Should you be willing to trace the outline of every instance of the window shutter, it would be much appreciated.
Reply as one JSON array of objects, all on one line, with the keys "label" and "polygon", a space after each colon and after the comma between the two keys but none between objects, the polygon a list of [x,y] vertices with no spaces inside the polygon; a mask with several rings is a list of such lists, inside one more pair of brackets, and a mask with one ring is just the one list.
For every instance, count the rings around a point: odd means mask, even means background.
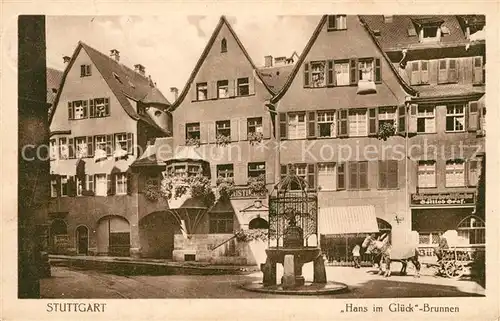
[{"label": "window shutter", "polygon": [[230,122],[230,127],[231,125],[230,131],[231,141],[238,141],[239,137],[239,131],[238,127],[239,123],[239,119],[237,118],[233,118]]},{"label": "window shutter", "polygon": [[336,16],[334,15],[328,15],[328,28],[326,29],[331,30],[336,30]]},{"label": "window shutter", "polygon": [[406,106],[404,105],[398,107],[398,126],[397,131],[399,135],[406,136]]},{"label": "window shutter", "polygon": [[84,77],[85,75],[86,70],[85,65],[81,65],[80,68],[81,66],[81,75],[79,76]]},{"label": "window shutter", "polygon": [[90,118],[96,117],[95,116],[95,106],[94,99],[89,99],[89,105],[90,113],[89,111]]},{"label": "window shutter", "polygon": [[308,164],[307,167],[307,179],[308,187],[311,189],[315,189],[316,187],[316,164]]},{"label": "window shutter", "polygon": [[357,59],[350,59],[350,85],[357,85],[358,81],[358,63]]},{"label": "window shutter", "polygon": [[93,140],[93,136],[88,136],[87,139],[87,156],[89,157],[93,157],[94,155]]},{"label": "window shutter", "polygon": [[347,137],[348,135],[348,110],[346,109],[340,109],[336,112],[338,113],[337,117],[338,121],[338,136],[341,137]]},{"label": "window shutter", "polygon": [[215,143],[216,141],[216,123],[213,121],[207,123],[208,125],[208,143]]},{"label": "window shutter", "polygon": [[359,188],[358,169],[358,162],[350,162],[348,163],[349,179],[349,189],[357,189]]},{"label": "window shutter", "polygon": [[416,85],[420,84],[420,62],[418,61],[414,61],[409,64],[411,69],[411,85]]},{"label": "window shutter", "polygon": [[423,84],[428,84],[429,82],[429,62],[426,60],[422,60],[420,63],[420,82]]},{"label": "window shutter", "polygon": [[[208,143],[208,129],[209,123],[205,122],[200,122],[200,143],[204,144]],[[184,127],[184,137],[186,137],[186,130]]]},{"label": "window shutter", "polygon": [[[269,113],[267,112],[263,115],[262,120],[263,136],[266,140],[267,139],[271,138],[271,127],[272,129],[271,122],[271,118]],[[246,135],[247,125],[246,123],[244,127],[245,129],[245,138],[246,140]]]},{"label": "window shutter", "polygon": [[68,119],[70,120],[74,118],[73,113],[73,109],[72,102],[68,102]]},{"label": "window shutter", "polygon": [[215,81],[211,81],[207,83],[207,93],[208,99],[214,99],[218,98],[217,86],[217,82]]},{"label": "window shutter", "polygon": [[456,59],[448,59],[448,82],[456,82],[458,81],[458,77],[457,64],[458,63]]},{"label": "window shutter", "polygon": [[417,133],[417,104],[411,104],[410,107],[409,123],[408,128],[408,132],[411,133]]},{"label": "window shutter", "polygon": [[379,58],[375,58],[375,83],[382,83],[382,76],[381,74],[382,70],[381,63],[381,59]]},{"label": "window shutter", "polygon": [[479,57],[474,57],[473,62],[473,83],[476,84],[482,84],[483,82],[483,60],[481,56],[477,56]]},{"label": "window shutter", "polygon": [[246,117],[243,117],[239,119],[239,140],[242,141],[247,140],[248,138],[247,129],[248,131],[248,121]]},{"label": "window shutter", "polygon": [[74,142],[74,138],[69,138],[68,141],[68,156],[71,160],[71,158],[75,158],[75,153]]},{"label": "window shutter", "polygon": [[387,169],[388,167],[387,174],[387,187],[390,188],[397,188],[399,187],[398,180],[398,161],[396,160],[388,160],[387,163]]},{"label": "window shutter", "polygon": [[282,140],[286,140],[287,138],[288,121],[288,117],[287,113],[279,113],[280,129],[280,139]]},{"label": "window shutter", "polygon": [[126,182],[127,186],[127,193],[128,195],[132,195],[134,189],[133,186],[133,182],[134,182],[132,173],[131,172],[127,172],[126,174],[127,180]]},{"label": "window shutter", "polygon": [[312,111],[307,113],[307,124],[308,122],[307,131],[307,136],[308,138],[312,138],[316,137],[316,112]]},{"label": "window shutter", "polygon": [[249,84],[249,95],[254,95],[255,93],[255,77],[257,77],[253,75],[248,78]]},{"label": "window shutter", "polygon": [[359,162],[358,167],[359,171],[358,176],[359,174],[359,188],[362,189],[367,189],[368,187],[368,162],[366,161],[362,161],[364,162]]},{"label": "window shutter", "polygon": [[304,87],[309,87],[310,85],[310,76],[309,63],[307,62],[305,63],[304,64]]},{"label": "window shutter", "polygon": [[414,25],[412,21],[410,21],[408,27],[407,32],[409,37],[417,36],[417,33]]},{"label": "window shutter", "polygon": [[378,173],[379,181],[378,185],[380,189],[383,189],[388,187],[388,172],[387,165],[388,161],[380,160],[378,162]]},{"label": "window shutter", "polygon": [[438,61],[438,83],[447,83],[448,81],[448,61],[445,59],[441,59],[439,60]]},{"label": "window shutter", "polygon": [[116,188],[115,187],[116,182],[116,178],[114,174],[107,174],[107,195],[115,195]]},{"label": "window shutter", "polygon": [[82,101],[83,107],[83,118],[87,118],[88,116],[88,100],[84,100]]},{"label": "window shutter", "polygon": [[265,176],[266,184],[270,184],[274,183],[275,179],[274,174],[274,170],[270,170],[273,168],[274,168],[274,163],[272,159],[271,161],[267,161],[265,164]]},{"label": "window shutter", "polygon": [[216,185],[217,179],[217,169],[216,164],[210,164],[211,180],[211,185],[214,186]]},{"label": "window shutter", "polygon": [[282,180],[288,173],[288,166],[286,165],[280,165],[280,180]]},{"label": "window shutter", "polygon": [[134,153],[134,140],[133,133],[127,133],[127,151],[129,155],[133,155]]},{"label": "window shutter", "polygon": [[106,135],[106,152],[107,156],[112,156],[113,152],[113,135]]},{"label": "window shutter", "polygon": [[236,88],[235,83],[237,80],[233,79],[235,80],[230,79],[229,81],[228,79],[228,93],[229,97],[234,97],[236,94]]},{"label": "window shutter", "polygon": [[346,186],[346,181],[345,164],[343,163],[339,163],[337,166],[337,190],[345,190]]},{"label": "window shutter", "polygon": [[247,167],[246,163],[236,163],[234,166],[234,181],[235,185],[245,185],[248,183],[247,176]]},{"label": "window shutter", "polygon": [[198,87],[196,83],[195,85],[194,81],[191,86],[191,98],[192,96],[191,100],[193,101],[197,101],[198,99]]},{"label": "window shutter", "polygon": [[86,75],[90,76],[91,74],[91,65],[86,65],[86,69],[87,69]]},{"label": "window shutter", "polygon": [[182,123],[178,125],[178,135],[177,135],[179,138],[179,145],[185,145],[186,141],[187,134],[186,131],[186,124]]},{"label": "window shutter", "polygon": [[466,170],[467,176],[468,186],[476,186],[478,182],[479,174],[478,166],[479,162],[476,160],[468,160],[466,164]]},{"label": "window shutter", "polygon": [[478,109],[478,102],[476,101],[473,101],[469,102],[467,117],[467,122],[468,130],[471,131],[477,131],[478,129],[479,120]]},{"label": "window shutter", "polygon": [[371,136],[376,136],[378,133],[378,109],[376,108],[369,108],[368,111],[369,126],[368,135]]},{"label": "window shutter", "polygon": [[335,86],[335,76],[334,61],[332,60],[328,60],[327,63],[327,76],[326,74],[327,82],[327,86]]},{"label": "window shutter", "polygon": [[76,195],[76,181],[74,176],[68,176],[67,181],[67,195],[71,197],[77,196]]}]

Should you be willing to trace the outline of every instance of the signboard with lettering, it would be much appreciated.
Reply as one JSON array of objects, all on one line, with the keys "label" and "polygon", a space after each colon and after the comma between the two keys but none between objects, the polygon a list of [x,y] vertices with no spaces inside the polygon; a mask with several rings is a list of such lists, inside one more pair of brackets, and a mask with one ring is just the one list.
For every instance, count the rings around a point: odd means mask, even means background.
[{"label": "signboard with lettering", "polygon": [[65,253],[70,247],[70,242],[69,235],[65,234],[63,235],[54,235],[54,249],[56,253]]},{"label": "signboard with lettering", "polygon": [[411,206],[450,206],[471,205],[475,204],[475,193],[469,192],[459,192],[455,193],[421,193],[411,194]]}]

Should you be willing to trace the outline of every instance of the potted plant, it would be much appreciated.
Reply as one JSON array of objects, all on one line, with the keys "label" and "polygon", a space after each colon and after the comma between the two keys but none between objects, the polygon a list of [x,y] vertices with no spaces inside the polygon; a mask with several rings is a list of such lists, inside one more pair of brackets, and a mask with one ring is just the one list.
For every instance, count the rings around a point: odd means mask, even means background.
[{"label": "potted plant", "polygon": [[385,141],[390,137],[394,135],[395,135],[396,129],[394,125],[395,124],[384,122],[379,127],[378,136],[377,134],[378,139],[381,139]]},{"label": "potted plant", "polygon": [[246,230],[240,230],[235,233],[235,237],[238,242],[243,242],[260,241],[264,241],[264,242],[268,240],[268,233],[267,229],[250,229]]},{"label": "potted plant", "polygon": [[248,181],[248,185],[253,194],[259,195],[263,195],[267,193],[267,191],[265,179],[265,174],[260,174],[259,176],[255,177],[249,177]]},{"label": "potted plant", "polygon": [[215,200],[215,196],[211,187],[210,180],[206,177],[200,174],[193,176],[178,176],[171,174],[164,177],[161,183],[160,195],[161,195],[168,199],[176,199],[190,193],[191,197],[202,197],[207,207],[208,207],[214,204]]},{"label": "potted plant", "polygon": [[191,137],[186,139],[186,145],[188,146],[192,146],[199,147],[200,145],[200,138],[196,137]]},{"label": "potted plant", "polygon": [[217,180],[217,190],[219,197],[225,199],[229,199],[232,194],[234,190],[234,180],[231,178],[219,177]]},{"label": "potted plant", "polygon": [[231,141],[230,137],[222,134],[218,134],[216,138],[216,144],[220,146],[224,146],[228,145]]},{"label": "potted plant", "polygon": [[260,132],[251,132],[249,133],[248,134],[248,139],[251,145],[253,145],[259,143],[263,140],[263,134]]},{"label": "potted plant", "polygon": [[153,202],[154,202],[158,201],[161,196],[161,192],[159,186],[155,184],[146,184],[146,185],[143,192],[145,197],[149,200]]}]

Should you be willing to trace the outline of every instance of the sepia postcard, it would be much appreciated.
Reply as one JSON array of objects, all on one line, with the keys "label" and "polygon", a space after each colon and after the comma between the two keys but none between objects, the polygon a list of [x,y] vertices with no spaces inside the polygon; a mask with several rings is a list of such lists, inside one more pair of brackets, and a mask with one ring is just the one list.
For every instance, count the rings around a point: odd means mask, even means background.
[{"label": "sepia postcard", "polygon": [[48,1],[28,3],[4,1],[1,21],[2,147],[2,320],[360,320],[498,320],[498,212],[497,205],[499,165],[498,54],[498,6],[493,3],[387,2],[218,2]]}]

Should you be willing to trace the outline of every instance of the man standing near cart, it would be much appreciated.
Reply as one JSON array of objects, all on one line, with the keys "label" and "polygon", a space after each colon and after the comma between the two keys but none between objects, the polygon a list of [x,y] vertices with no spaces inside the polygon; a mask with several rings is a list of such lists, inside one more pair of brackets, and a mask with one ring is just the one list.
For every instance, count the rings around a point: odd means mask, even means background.
[{"label": "man standing near cart", "polygon": [[436,255],[438,259],[438,264],[442,259],[444,254],[444,250],[449,248],[448,243],[446,238],[441,231],[440,233],[439,231],[439,242],[438,246],[435,250],[435,255]]}]

